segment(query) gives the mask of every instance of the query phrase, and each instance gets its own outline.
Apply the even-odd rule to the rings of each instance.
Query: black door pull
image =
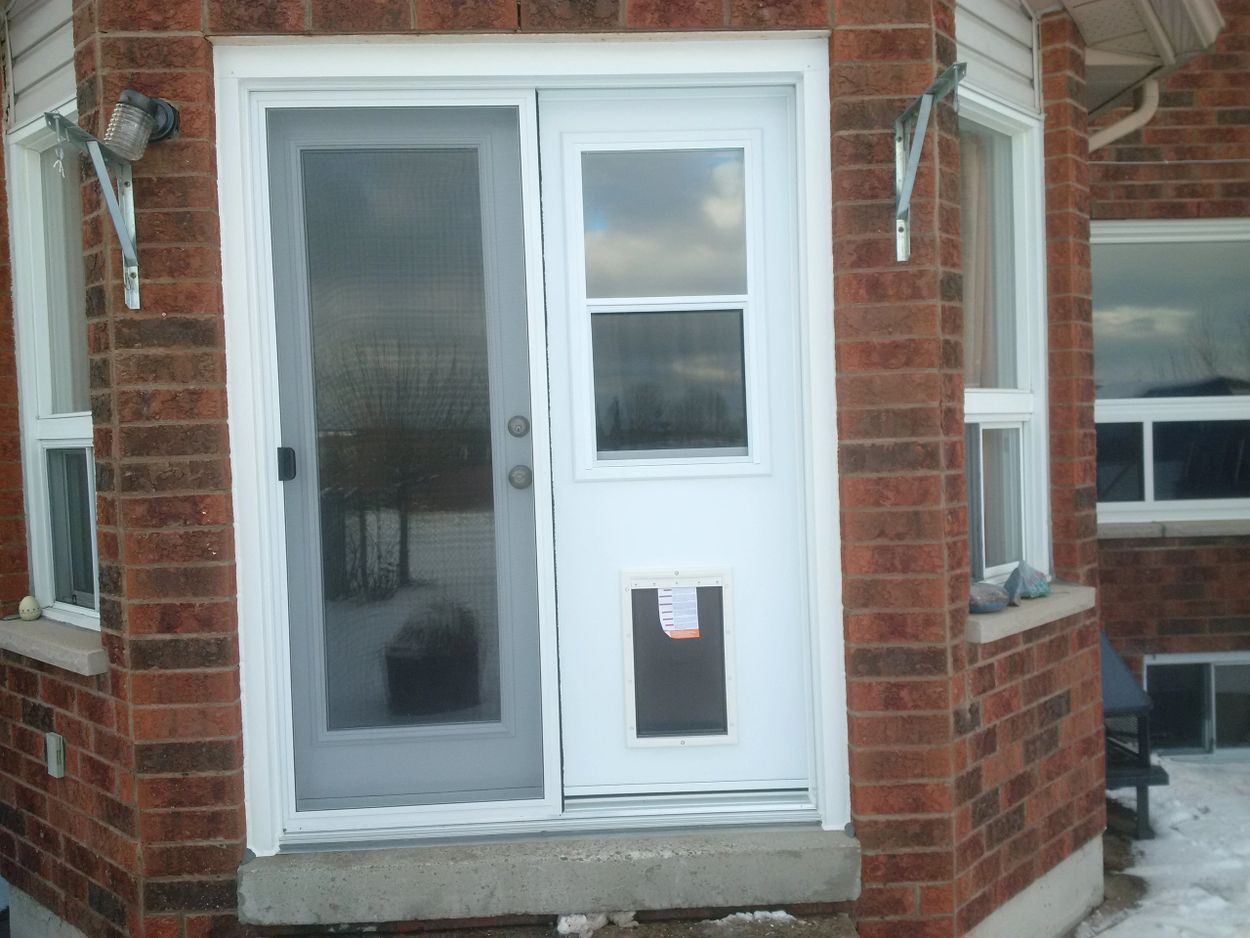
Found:
[[[278,464],[278,479],[282,482],[286,482],[295,479],[296,475],[296,457],[294,449],[290,447],[281,446],[277,448]]]

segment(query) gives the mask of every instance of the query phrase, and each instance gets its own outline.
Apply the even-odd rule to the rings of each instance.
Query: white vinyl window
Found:
[[[1092,250],[1099,518],[1101,522],[1208,521],[1250,519],[1250,220],[1106,222],[1093,226]]]
[[[1046,337],[1044,308],[1041,125],[1036,117],[992,101],[969,89],[960,89],[961,208],[964,298],[965,430],[972,576],[975,580],[1004,578],[1021,560],[1042,571],[1050,571],[1045,412]]]
[[[7,135],[20,406],[32,591],[49,618],[98,629],[94,478],[89,386],[85,282],[81,227],[81,165],[74,148],[60,145],[41,117]]]
[[[1162,654],[1145,656],[1144,662],[1144,683],[1153,703],[1151,714],[1151,736],[1154,747],[1161,750],[1185,753],[1210,753],[1225,750],[1240,750],[1238,758],[1250,750],[1250,652]]]

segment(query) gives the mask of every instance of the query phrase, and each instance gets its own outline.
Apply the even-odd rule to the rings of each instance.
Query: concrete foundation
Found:
[[[21,891],[10,886],[9,903],[9,928],[11,938],[85,938],[82,932],[67,923],[52,912]]]
[[[754,908],[849,900],[858,896],[860,885],[859,843],[841,831],[776,829],[721,832],[559,838],[514,842],[351,851],[291,853],[249,860],[239,870],[239,915],[244,923],[271,925],[320,925],[478,918],[508,915],[557,915],[562,913],[695,908]]]
[[[1104,888],[1102,838],[1097,836],[995,911],[967,934],[967,938],[1058,938],[1065,935],[1102,902]]]

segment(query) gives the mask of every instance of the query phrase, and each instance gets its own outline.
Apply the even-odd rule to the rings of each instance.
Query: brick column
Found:
[[[101,613],[119,725],[129,760],[124,791],[139,843],[139,885],[124,926],[133,937],[189,933],[234,904],[234,873],[243,852],[241,740],[223,340],[210,45],[203,39],[200,0],[143,4],[121,0],[83,0],[74,11],[81,125],[100,135],[120,91],[128,87],[169,99],[182,111],[180,137],[152,145],[134,168],[143,308],[130,311],[124,304],[117,240],[97,195],[86,221],[91,363],[97,470]]]
[[[126,712],[116,699],[116,689],[126,681],[119,670],[97,677],[82,676],[8,652],[0,652],[0,876],[47,908],[93,935],[126,936],[129,912],[135,905],[138,886],[137,824],[133,804],[132,751],[126,739]],[[26,550],[27,538],[21,463],[10,268],[7,190],[0,184],[0,405],[0,607],[8,614],[29,590]],[[45,766],[44,734],[52,730],[63,736],[67,746],[65,776],[52,779]]]
[[[0,226],[0,610],[5,614],[15,611],[17,602],[28,593],[27,542],[25,511],[22,485],[21,438],[19,417],[10,249],[7,219],[9,209],[3,157],[0,153],[0,218],[5,220]],[[0,75],[0,91],[3,91],[3,77]]]
[[[1049,371],[1052,529],[1055,576],[1092,586],[1097,585],[1096,498],[1092,313],[1089,237],[1090,192],[1089,187],[1087,117],[1084,102],[1084,44],[1073,20],[1065,11],[1044,16],[1041,26],[1042,76],[1046,126],[1045,137]]]
[[[875,4],[848,1],[837,4],[831,54],[835,307],[849,716],[852,812],[864,853],[864,890],[857,907],[861,936],[943,936],[955,933],[953,785],[957,770],[955,740],[975,718],[958,706],[968,575],[962,415],[962,346],[957,133],[950,102],[940,105],[928,135],[912,202],[912,257],[908,263],[896,263],[893,227],[893,120],[954,58],[953,3]]]

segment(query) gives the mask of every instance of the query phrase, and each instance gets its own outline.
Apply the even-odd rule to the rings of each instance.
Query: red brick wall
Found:
[[[1092,157],[1093,217],[1097,219],[1166,218],[1218,218],[1250,216],[1250,0],[1219,0],[1219,8],[1227,24],[1212,50],[1188,63],[1161,82],[1159,111],[1145,127],[1100,149]],[[1128,112],[1123,108],[1099,117],[1097,124],[1102,127]]]
[[[1250,0],[1219,0],[1227,26],[1212,50],[1189,63],[1162,82],[1159,112],[1143,129],[1096,151],[1090,167],[1095,219],[1250,218]],[[1250,650],[1250,597],[1246,579],[1250,568],[1250,537],[1170,538],[1106,539],[1099,542],[1104,629],[1136,669],[1143,653]],[[1098,120],[1103,125],[1124,113],[1122,109]]]
[[[17,398],[17,381],[9,239],[7,188],[4,184],[4,155],[0,153],[0,612],[7,614],[15,611],[17,602],[27,593],[27,545],[22,483],[21,444]],[[4,79],[0,76],[0,91]]]
[[[1104,830],[1105,822],[1102,712],[1099,677],[1098,628],[1092,613],[1059,621],[994,643],[969,647],[970,719],[973,731],[961,740],[958,763],[963,771],[955,782],[958,889],[961,928],[969,928]]]
[[[1105,539],[1099,543],[1102,571],[1103,628],[1136,671],[1140,668],[1141,655],[1148,653],[1214,652],[1250,649],[1250,539],[1244,537]]]
[[[929,143],[914,204],[913,260],[904,267],[892,264],[886,202],[873,204],[863,193],[882,194],[890,165],[888,121],[906,101],[891,97],[907,78],[900,66],[848,61],[836,51],[856,48],[847,34],[834,30],[834,134],[835,254],[844,553],[853,812],[864,851],[864,893],[858,907],[860,935],[960,935],[1099,833],[1104,825],[1101,711],[1095,617],[1087,613],[985,647],[964,643],[968,572],[962,442],[962,320],[959,273],[957,143],[947,120]],[[1096,584],[1088,192],[1082,44],[1067,13],[1048,17],[1042,28],[1047,129],[1045,142],[1049,285],[1053,537],[1056,571],[1064,579]],[[949,61],[950,22],[939,4],[931,26],[939,65]]]
[[[954,57],[953,3],[865,5],[851,0],[838,4],[832,45],[835,324],[840,443],[839,478],[841,494],[852,814],[863,851],[863,894],[857,908],[861,936],[954,935],[953,743],[968,582],[967,527],[963,467],[961,306],[957,131],[949,101],[940,106],[923,154],[912,203],[912,256],[906,265],[894,260],[892,120]]]
[[[89,679],[6,652],[0,652],[0,875],[62,917],[76,921],[89,934],[123,934],[138,891],[137,829],[130,769],[133,751],[127,740],[125,708],[117,699],[118,672]],[[0,180],[0,395],[0,610],[8,614],[28,591],[25,509],[23,497],[8,230],[7,191]],[[45,769],[44,734],[50,730],[61,734],[67,742],[66,777],[53,780]]]
[[[913,257],[897,265],[892,230],[894,117],[954,56],[954,4],[948,0],[865,3],[860,0],[522,0],[206,0],[78,0],[75,23],[83,125],[97,131],[122,86],[170,96],[183,110],[183,138],[155,145],[136,169],[145,308],[128,312],[121,299],[116,245],[94,199],[86,227],[93,316],[90,334],[97,444],[103,622],[113,669],[70,703],[65,719],[86,699],[103,701],[118,735],[96,728],[77,738],[113,742],[116,759],[108,795],[118,803],[119,842],[91,846],[93,858],[126,872],[110,879],[86,862],[67,887],[52,868],[83,823],[55,814],[47,835],[27,834],[20,885],[91,934],[190,935],[233,931],[233,874],[243,851],[237,658],[213,145],[211,59],[204,34],[687,28],[835,27],[831,38],[837,361],[853,816],[864,850],[864,894],[857,908],[862,936],[949,936],[974,924],[1097,831],[1102,810],[1084,805],[1099,769],[1090,699],[1096,666],[1087,619],[1070,620],[979,650],[964,641],[968,576],[963,443],[958,144],[952,110],[944,104],[927,142],[913,202]],[[1046,136],[1050,237],[1064,246],[1052,255],[1052,436],[1060,461],[1053,482],[1057,567],[1070,578],[1093,582],[1087,253],[1082,118],[1071,83],[1079,81],[1079,50],[1064,14],[1048,24],[1048,96],[1062,134]],[[0,730],[1,779],[42,795],[49,783],[28,765],[21,698],[52,700],[57,680],[45,674],[48,689],[10,680]],[[20,801],[4,820],[31,832],[42,815]],[[125,926],[112,928],[89,904],[100,895]]]
[[[1105,825],[1102,720],[1096,616],[1091,611],[989,644],[968,646],[964,717],[956,723],[963,731],[956,750],[956,895],[960,930],[971,927],[1100,833]],[[1069,15],[1059,12],[1043,18],[1040,32],[1045,116],[1045,166],[1048,286],[1052,538],[1056,577],[1096,586],[1090,285],[1086,116],[1082,103],[1084,79],[1083,44]]]
[[[233,906],[233,872],[242,855],[241,758],[224,386],[209,47],[200,35],[146,37],[144,30],[182,27],[176,8],[92,1],[76,3],[74,21],[81,123],[99,133],[104,123],[100,101],[112,102],[126,85],[158,91],[182,107],[182,139],[153,148],[137,168],[138,229],[143,251],[143,310],[132,313],[122,303],[116,242],[94,183],[86,185],[84,227],[98,502],[102,632],[111,667],[104,677],[84,678],[5,653],[0,719],[0,874],[90,935],[180,934],[184,917],[189,934],[213,921],[204,912]],[[3,427],[3,516],[21,514],[17,455],[6,244],[3,371],[0,398],[10,419]],[[10,600],[26,592],[21,521],[4,520],[0,598]],[[51,780],[43,767],[43,732],[50,728],[67,738],[67,776]]]

